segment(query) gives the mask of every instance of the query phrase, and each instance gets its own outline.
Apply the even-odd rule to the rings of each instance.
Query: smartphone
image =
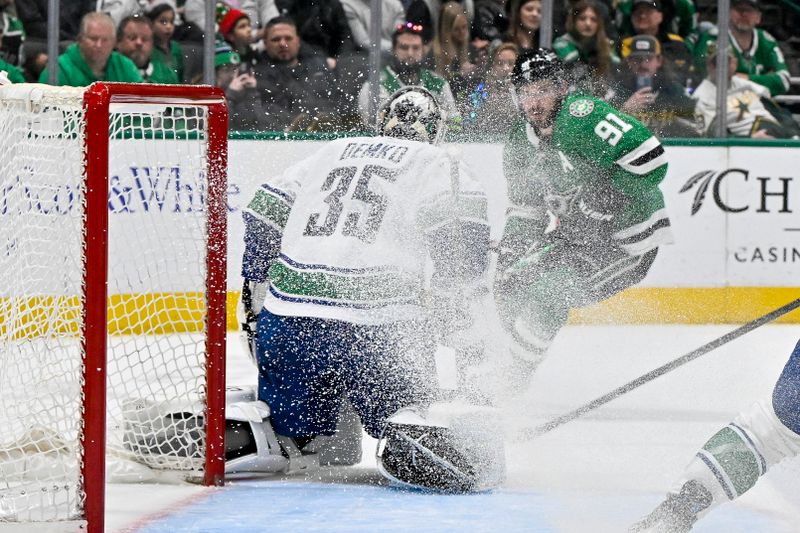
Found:
[[[641,89],[645,87],[652,87],[653,82],[653,78],[650,76],[636,76],[636,90]]]

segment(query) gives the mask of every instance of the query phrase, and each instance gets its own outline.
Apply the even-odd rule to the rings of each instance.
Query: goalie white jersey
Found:
[[[482,275],[487,265],[489,231],[486,197],[479,187],[442,149],[429,144],[388,137],[341,138],[327,144],[315,154],[288,169],[280,178],[261,187],[244,212],[246,228],[243,275],[247,280],[270,283],[264,306],[274,314],[289,316],[309,316],[372,324],[417,318],[424,312],[425,266],[429,257],[433,263],[433,283],[444,290]]]

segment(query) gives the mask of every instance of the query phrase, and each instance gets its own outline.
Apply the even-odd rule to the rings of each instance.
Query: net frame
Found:
[[[73,89],[44,86],[13,87],[58,95],[62,90],[74,97],[82,93],[84,129],[83,144],[83,164],[85,187],[82,241],[82,271],[83,305],[81,309],[81,410],[79,466],[84,498],[82,519],[90,533],[104,531],[107,422],[107,367],[109,252],[109,174],[112,104],[164,104],[200,106],[206,108],[206,224],[207,238],[205,262],[206,275],[205,286],[206,313],[204,317],[206,365],[205,374],[205,452],[202,484],[218,487],[224,483],[224,438],[226,299],[227,178],[227,109],[223,90],[207,86],[179,86],[98,82],[85,89]]]

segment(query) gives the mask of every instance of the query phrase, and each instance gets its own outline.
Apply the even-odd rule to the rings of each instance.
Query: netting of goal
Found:
[[[224,377],[225,204],[226,110],[221,92],[205,87],[96,84],[88,88],[62,88],[25,84],[0,87],[0,298],[0,522],[92,520],[91,514],[102,516],[103,456],[112,456],[149,470],[174,471],[212,483],[221,483]],[[134,480],[147,475],[133,468],[120,473]]]

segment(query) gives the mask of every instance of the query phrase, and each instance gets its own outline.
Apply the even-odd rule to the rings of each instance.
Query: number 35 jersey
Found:
[[[246,227],[243,275],[247,280],[270,283],[264,306],[272,313],[287,316],[311,316],[368,324],[417,319],[424,313],[426,265],[432,265],[431,283],[446,291],[482,275],[488,262],[488,226],[486,197],[478,185],[440,148],[428,144],[387,137],[341,138],[329,143],[313,155],[286,170],[280,178],[261,186],[243,213]]]

